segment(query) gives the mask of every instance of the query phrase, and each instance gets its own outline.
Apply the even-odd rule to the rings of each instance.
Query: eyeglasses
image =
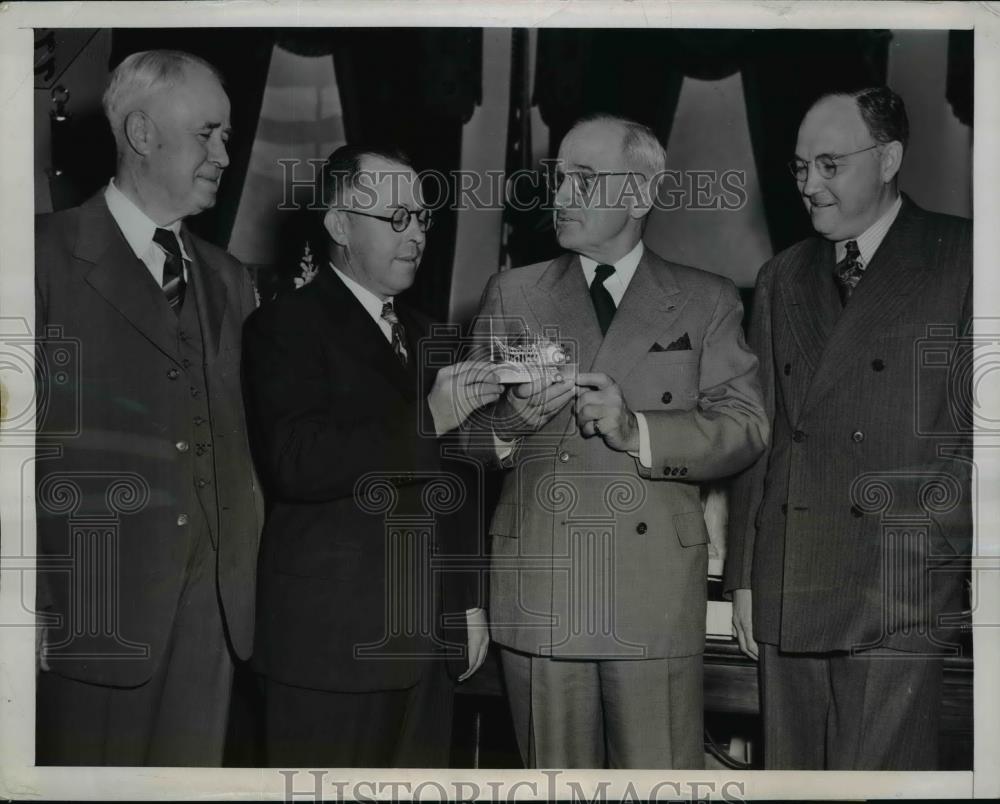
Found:
[[[599,177],[624,176],[636,174],[645,177],[642,173],[635,171],[621,171],[617,172],[609,171],[564,171],[558,168],[549,172],[548,177],[549,189],[554,194],[558,192],[567,178],[571,179],[574,191],[586,195],[592,191]]]
[[[880,142],[871,146],[853,152],[842,154],[820,154],[812,160],[822,178],[827,180],[835,178],[840,165],[835,161],[880,147]],[[804,160],[796,158],[788,162],[788,168],[796,181],[805,181],[808,176],[808,168],[810,163]]]
[[[342,210],[349,213],[372,218],[383,221],[390,222],[393,230],[398,233],[404,232],[410,226],[411,218],[416,217],[418,227],[421,232],[427,232],[433,224],[432,212],[428,209],[423,209],[415,212],[405,207],[400,207],[395,209],[391,216],[383,216],[351,209]]]

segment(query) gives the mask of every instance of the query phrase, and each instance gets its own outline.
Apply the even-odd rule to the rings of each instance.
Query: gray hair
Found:
[[[222,84],[222,76],[214,66],[200,57],[182,51],[166,50],[152,50],[130,54],[111,73],[101,102],[117,142],[120,138],[124,119],[135,107],[138,100],[162,89],[174,86],[185,78],[185,69],[194,66],[206,69]]]
[[[666,152],[658,137],[648,126],[626,118],[604,113],[598,113],[583,117],[574,124],[570,131],[589,123],[610,123],[618,126],[623,130],[622,149],[627,162],[633,167],[644,174],[647,180],[662,174],[666,165]]]

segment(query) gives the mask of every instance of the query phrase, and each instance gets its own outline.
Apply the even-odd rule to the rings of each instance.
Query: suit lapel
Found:
[[[675,323],[688,299],[688,295],[677,284],[667,264],[646,248],[596,356],[591,370],[611,374],[620,382],[649,350],[659,336]]]
[[[907,308],[908,297],[919,290],[932,274],[930,268],[922,262],[919,250],[919,218],[908,201],[904,201],[904,206],[868,265],[863,278],[837,320],[806,398],[806,406],[820,398],[834,386],[838,377],[855,362],[859,350],[872,336],[885,331],[887,325]]]
[[[136,257],[107,207],[103,194],[98,194],[81,207],[80,228],[74,256],[92,265],[84,279],[138,331],[167,356],[178,363],[176,332],[172,328],[174,316],[163,293],[142,261]]]
[[[807,377],[813,378],[820,364],[831,334],[835,327],[841,308],[833,278],[834,262],[834,244],[817,239],[810,242],[810,250],[796,266],[786,282],[779,286],[778,291],[782,298],[780,306],[785,310],[790,332],[805,363]]]
[[[320,270],[314,281],[323,289],[330,303],[330,313],[336,329],[344,333],[341,350],[363,366],[372,370],[392,384],[406,398],[412,400],[416,396],[414,378],[400,362],[383,332],[354,295],[330,268]],[[410,360],[415,362],[418,358],[415,348],[409,348],[414,336],[407,330],[407,336]],[[410,318],[405,310],[401,321],[406,328]]]
[[[558,327],[558,339],[566,343],[574,352],[575,361],[581,371],[589,371],[600,346],[602,337],[578,255],[564,254],[551,263],[536,283],[537,293],[525,288],[525,300],[541,328]],[[532,333],[539,337],[547,334],[543,331]]]
[[[211,262],[197,240],[188,233],[185,228],[181,231],[186,251],[194,259],[189,271],[190,280],[194,290],[194,295],[198,308],[198,315],[204,342],[204,350],[207,361],[211,362],[218,352],[220,341],[220,335],[228,301],[228,293],[224,282],[219,274],[218,267]]]

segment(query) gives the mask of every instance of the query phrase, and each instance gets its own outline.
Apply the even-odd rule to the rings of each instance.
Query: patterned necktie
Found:
[[[153,241],[165,251],[162,288],[170,307],[179,315],[184,299],[186,287],[183,270],[183,260],[178,239],[170,229],[158,228],[154,232]]]
[[[605,286],[605,280],[615,272],[614,266],[601,264],[596,267],[595,276],[590,286],[590,294],[602,333],[606,334],[610,326],[616,310],[615,304],[611,295]]]
[[[404,367],[407,366],[408,359],[405,347],[405,331],[396,314],[394,308],[392,300],[384,302],[381,314],[381,318],[390,324],[392,336],[392,347],[394,352]]]
[[[860,281],[864,272],[864,267],[861,261],[859,249],[856,240],[850,240],[845,244],[846,250],[845,256],[837,265],[835,271],[835,277],[837,281],[842,305],[846,304]]]

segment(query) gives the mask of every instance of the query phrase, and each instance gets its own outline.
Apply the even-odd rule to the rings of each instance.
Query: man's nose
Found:
[[[226,144],[223,140],[213,138],[209,141],[213,144],[210,151],[209,160],[221,169],[225,169],[229,164],[230,161]]]
[[[572,176],[566,175],[556,188],[554,200],[554,205],[558,207],[565,208],[574,205],[576,193],[575,184]]]
[[[814,161],[810,161],[807,166],[807,174],[801,190],[802,194],[808,196],[815,194],[821,190],[825,181],[821,175]]]

